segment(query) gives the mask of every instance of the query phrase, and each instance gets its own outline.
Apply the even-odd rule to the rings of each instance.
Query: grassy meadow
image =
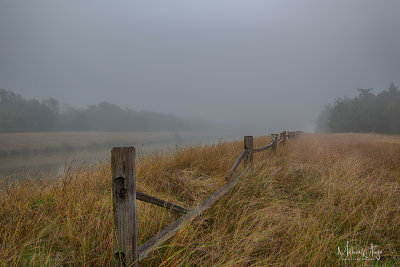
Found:
[[[268,151],[255,154],[255,167],[245,171],[240,183],[207,211],[141,262],[142,266],[369,266],[400,266],[400,137],[368,134],[305,135],[289,140],[285,146],[279,145],[275,156]],[[105,161],[91,166],[75,164],[67,168],[56,178],[52,175],[38,179],[34,177],[12,184],[0,183],[0,265],[13,266],[35,265],[44,266],[76,265],[83,266],[108,266],[113,264],[113,227],[110,161]],[[206,146],[193,146],[181,148],[176,151],[141,155],[137,159],[137,189],[141,191],[189,208],[199,203],[225,183],[224,177],[243,148],[241,140]],[[178,213],[138,201],[139,244],[144,242],[170,223],[180,217]],[[372,242],[381,252],[378,260],[374,254],[369,260],[356,260],[354,256],[338,255],[338,246],[343,253],[347,243],[356,250],[369,248]],[[264,137],[255,138],[255,147],[261,147],[270,141]]]

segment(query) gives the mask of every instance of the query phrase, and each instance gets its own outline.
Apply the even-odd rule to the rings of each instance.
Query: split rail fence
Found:
[[[192,209],[188,210],[182,207],[155,197],[136,191],[135,158],[135,147],[116,147],[112,149],[111,154],[112,183],[113,197],[113,209],[115,228],[115,255],[118,265],[125,266],[138,266],[138,262],[146,257],[163,243],[207,209],[214,203],[232,189],[240,180],[240,174],[231,179],[242,161],[245,168],[253,164],[253,154],[270,149],[275,154],[279,142],[284,144],[288,139],[296,137],[301,131],[291,132],[285,131],[279,134],[272,134],[270,143],[264,147],[258,148],[253,148],[253,136],[244,136],[244,150],[239,156],[226,176],[227,183],[201,203]],[[172,209],[184,215],[166,227],[139,247],[137,240],[137,211],[136,200],[148,202],[168,209]]]

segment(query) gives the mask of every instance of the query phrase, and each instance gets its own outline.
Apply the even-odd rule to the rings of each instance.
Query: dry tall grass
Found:
[[[398,137],[367,135],[305,135],[294,140],[290,140],[285,147],[279,145],[277,155],[272,157],[268,151],[255,155],[256,168],[248,171],[239,184],[227,195],[143,262],[143,266],[185,266],[189,265],[222,266],[290,266],[375,265],[400,266],[400,142]],[[110,171],[109,161],[96,166],[75,166],[65,170],[64,174],[57,178],[31,179],[15,185],[1,185],[0,208],[0,265],[41,265],[45,266],[72,265],[104,266],[113,264],[112,232],[113,228]],[[225,183],[224,176],[242,149],[242,142],[230,142],[204,147],[189,147],[172,154],[154,154],[139,157],[137,165],[137,189],[189,208],[199,202]],[[176,213],[149,204],[139,203],[139,243],[142,243],[178,217]],[[371,242],[383,251],[380,260],[368,261],[342,261],[338,254],[338,246],[343,250],[347,241],[354,247],[368,248]],[[266,139],[258,138],[256,148],[266,144]]]

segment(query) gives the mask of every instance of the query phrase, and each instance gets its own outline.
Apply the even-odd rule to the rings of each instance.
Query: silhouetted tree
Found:
[[[6,90],[0,88],[0,132],[53,131],[181,131],[200,130],[217,128],[217,125],[198,119],[188,119],[182,118],[172,115],[168,115],[147,111],[136,111],[105,102],[100,103],[97,105],[91,105],[86,108],[75,108],[65,104],[62,107],[57,99],[50,98],[41,102],[37,100],[26,100],[21,96]]]
[[[317,131],[322,132],[365,132],[388,133],[400,133],[400,93],[397,87],[392,83],[389,88],[376,95],[372,93],[373,88],[363,89],[358,89],[359,95],[353,98],[343,98],[339,99],[331,106],[326,107],[321,113],[317,121]]]

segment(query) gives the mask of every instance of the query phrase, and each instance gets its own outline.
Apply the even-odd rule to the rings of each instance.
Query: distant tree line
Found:
[[[104,102],[97,105],[91,105],[84,108],[75,108],[65,104],[61,105],[58,100],[51,98],[43,101],[39,101],[34,99],[26,99],[22,96],[0,88],[0,132],[64,131],[176,131],[209,130],[218,127],[213,123],[199,119],[193,119],[181,118],[174,115],[168,115],[147,111],[137,111],[127,108],[122,108],[116,105]]]
[[[378,94],[372,93],[373,88],[365,89],[358,89],[359,95],[353,98],[344,97],[339,99],[332,105],[326,106],[317,119],[317,132],[369,132],[395,134],[400,134],[400,93],[399,88],[392,83],[387,90],[384,90]]]

